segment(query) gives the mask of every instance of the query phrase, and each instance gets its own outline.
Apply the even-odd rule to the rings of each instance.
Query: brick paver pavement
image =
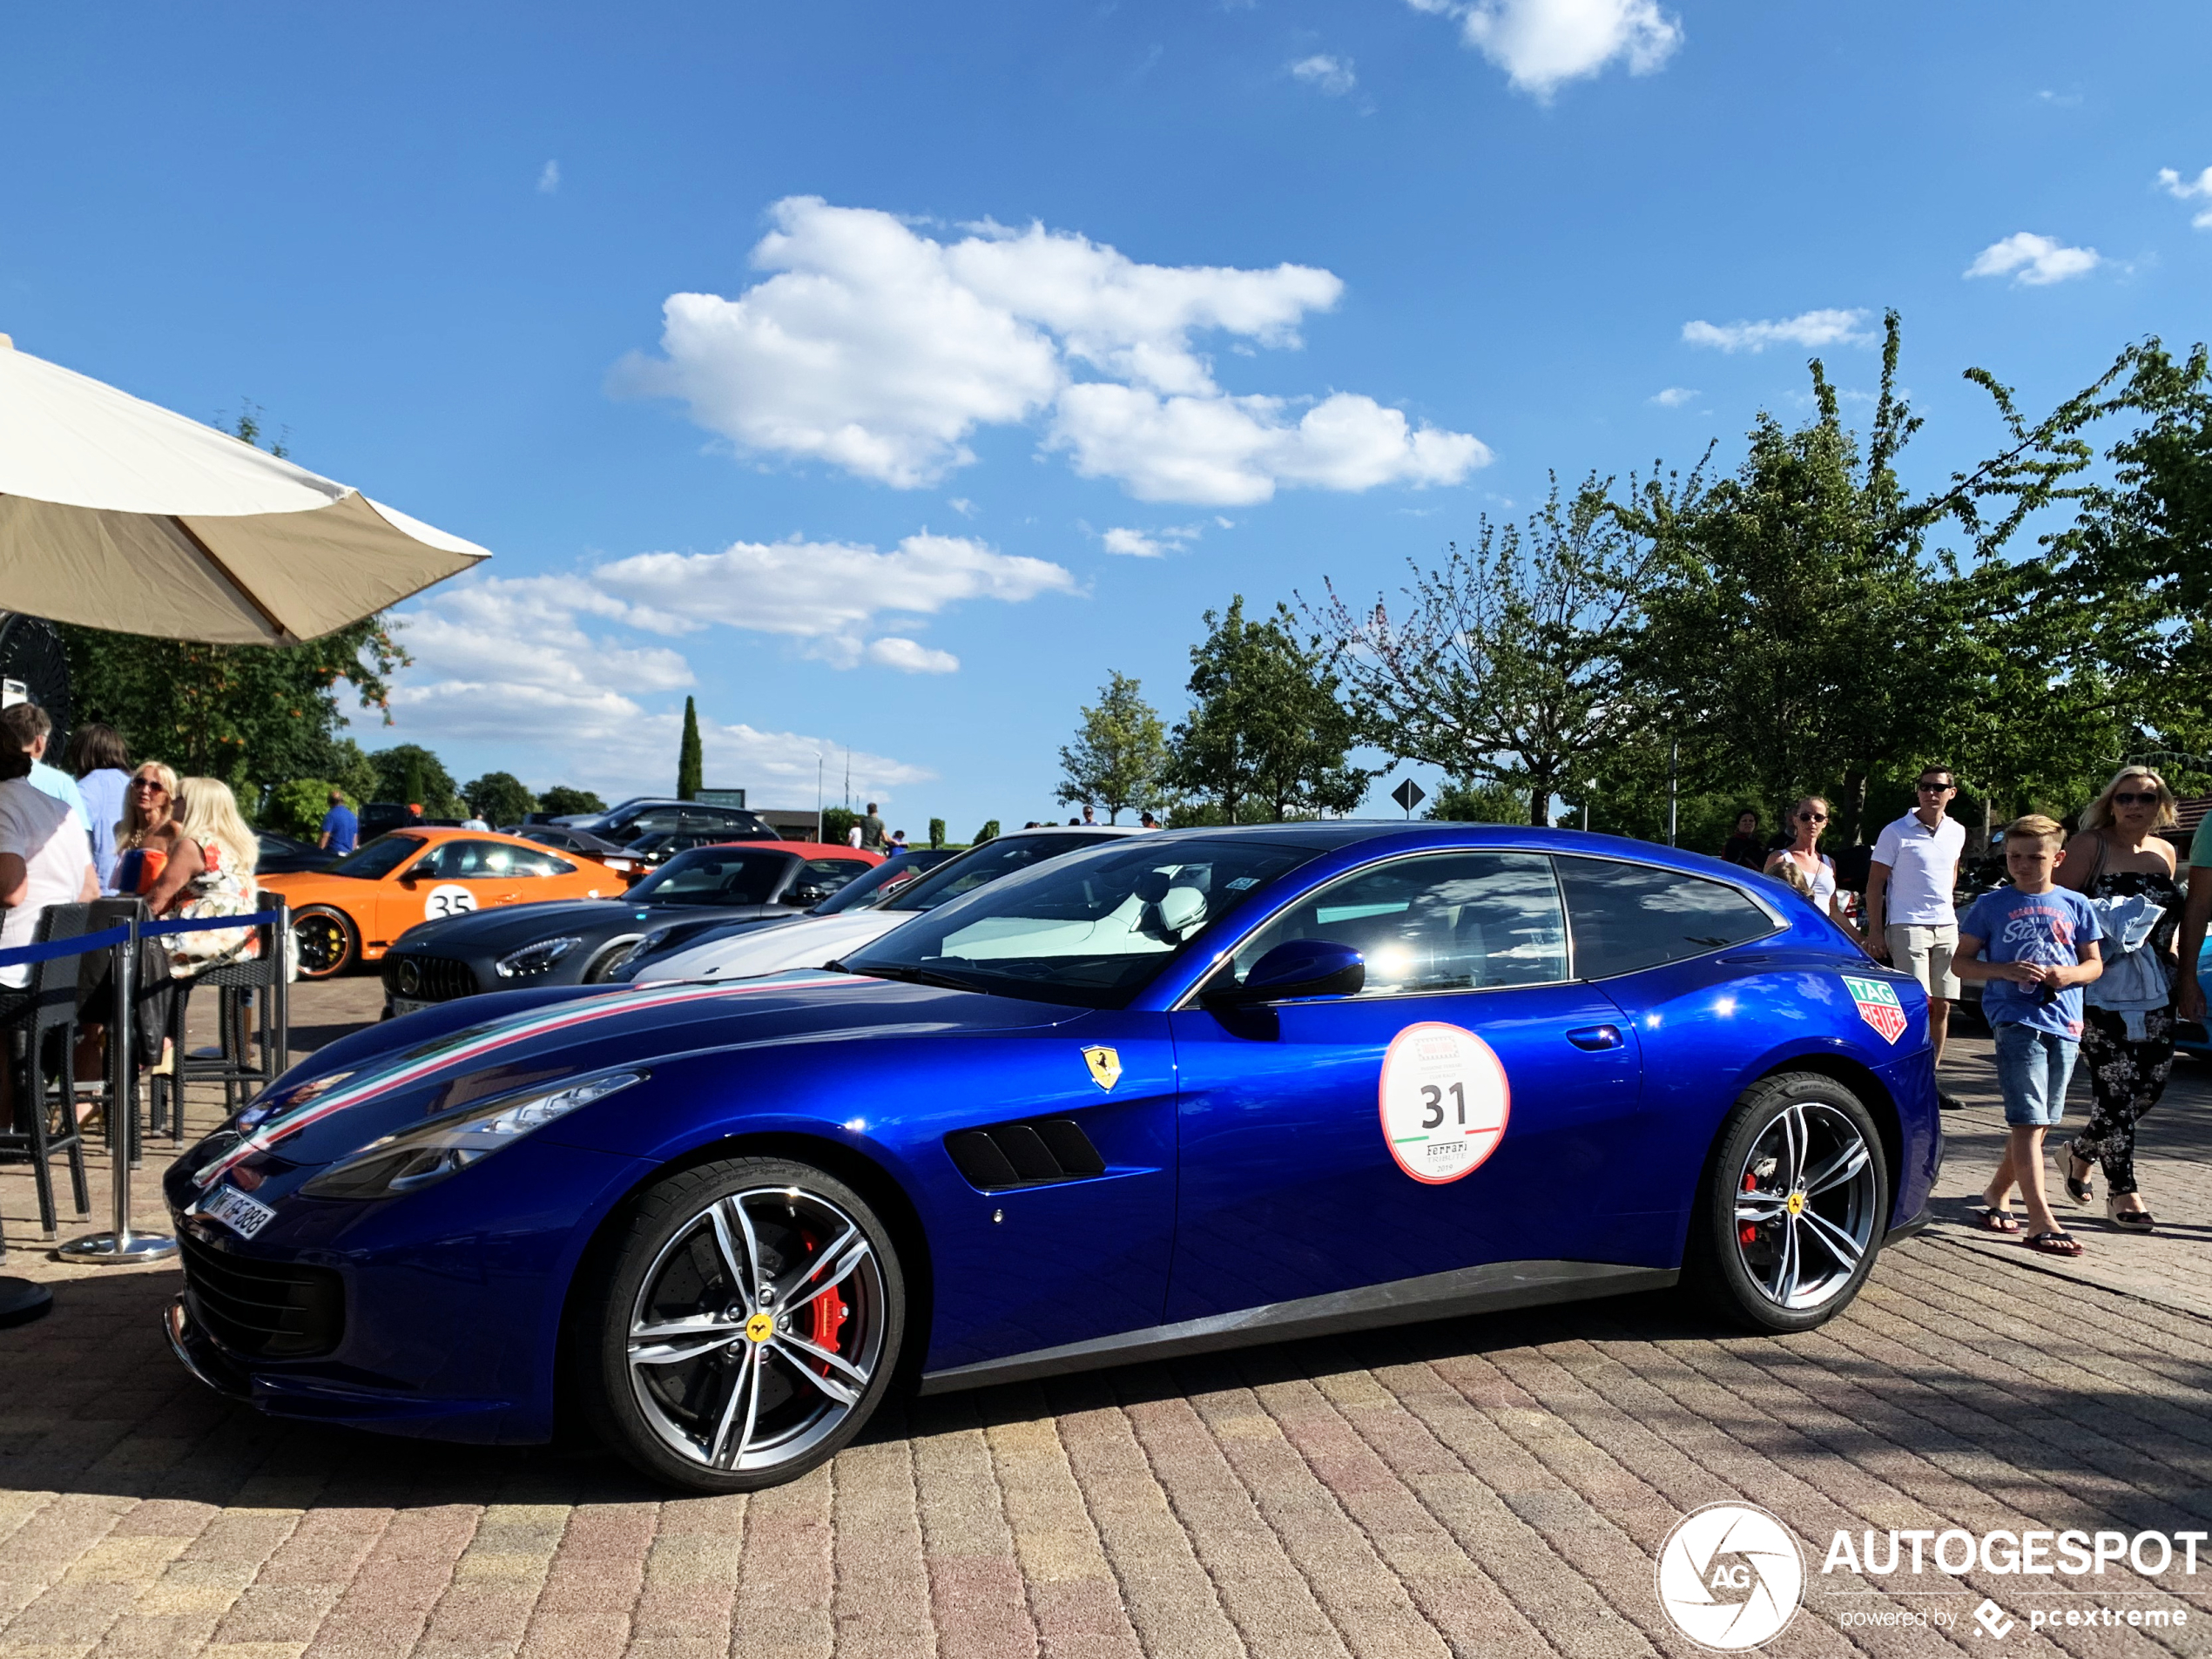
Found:
[[[1994,1575],[1820,1574],[1838,1528],[2212,1530],[2212,1320],[2198,1302],[2209,1185],[2196,1156],[2210,1088],[2188,1068],[2146,1130],[2145,1189],[2172,1231],[2128,1239],[2082,1221],[2092,1253],[2070,1276],[1947,1226],[1887,1255],[1855,1308],[1815,1333],[1783,1340],[1724,1334],[1668,1296],[1421,1326],[892,1405],[862,1441],[801,1482],[745,1498],[673,1498],[596,1453],[448,1448],[275,1423],[208,1397],[173,1364],[154,1325],[173,1272],[66,1269],[37,1256],[24,1176],[0,1176],[13,1271],[58,1280],[56,1313],[0,1339],[0,1659],[462,1659],[846,1656],[1102,1659],[1121,1656],[1692,1656],[1656,1603],[1654,1555],[1680,1514],[1729,1497],[1770,1508],[1807,1543],[1808,1606],[1769,1652],[2152,1654],[2212,1652],[2212,1552],[2202,1577],[2035,1580]],[[2030,1608],[2189,1609],[2184,1628],[2031,1629]],[[369,981],[302,989],[299,1018],[327,1036],[375,1008]],[[1944,1204],[1953,1214],[1986,1166],[1989,1112],[1963,1114]],[[1986,1045],[1962,1042],[1947,1080],[1986,1095]],[[2001,1639],[1982,1635],[1970,1615],[1986,1595],[2017,1621]],[[1844,1625],[1848,1615],[1933,1613],[1951,1626]]]

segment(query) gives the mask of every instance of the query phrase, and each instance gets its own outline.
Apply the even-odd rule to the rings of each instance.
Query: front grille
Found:
[[[421,1001],[441,1001],[474,995],[479,988],[475,972],[466,962],[442,957],[395,954],[388,957],[381,970],[385,988],[388,995]]]
[[[336,1272],[323,1268],[242,1258],[207,1244],[180,1231],[179,1239],[186,1285],[195,1321],[221,1346],[246,1358],[302,1359],[329,1353],[338,1345],[344,1329],[343,1285]]]
[[[983,1191],[1066,1182],[1103,1175],[1106,1163],[1081,1126],[1070,1118],[1055,1118],[1005,1123],[954,1133],[945,1137],[947,1150],[965,1179]]]

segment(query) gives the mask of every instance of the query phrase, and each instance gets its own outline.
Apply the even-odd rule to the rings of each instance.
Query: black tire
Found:
[[[605,982],[607,973],[627,954],[639,941],[637,937],[628,937],[618,940],[602,948],[585,968],[580,980],[583,984],[597,984]]]
[[[1722,1128],[1706,1180],[1693,1212],[1685,1259],[1685,1282],[1710,1310],[1733,1324],[1771,1333],[1814,1329],[1850,1305],[1871,1271],[1887,1225],[1892,1185],[1880,1136],[1865,1106],[1847,1087],[1822,1073],[1793,1072],[1766,1076],[1746,1091]]]
[[[706,1494],[752,1490],[796,1479],[831,1457],[862,1430],[891,1383],[902,1343],[906,1302],[903,1277],[889,1231],[859,1193],[822,1170],[781,1159],[747,1157],[708,1163],[667,1177],[640,1195],[600,1242],[579,1285],[570,1331],[572,1372],[586,1421],[612,1449],[652,1479]]]
[[[360,940],[357,928],[343,912],[327,905],[311,905],[294,912],[291,925],[295,941],[300,979],[319,981],[335,977],[355,965],[360,959]]]

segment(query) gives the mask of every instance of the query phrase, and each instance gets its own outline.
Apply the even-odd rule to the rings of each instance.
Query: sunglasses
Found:
[[[1941,792],[1955,787],[1950,782],[1931,781],[1923,779],[1917,784],[1917,789],[1922,792]]]
[[[1795,814],[1798,822],[1824,822],[1829,820],[1829,814],[1808,811],[1802,811]]]
[[[2116,806],[2156,805],[2161,797],[2156,792],[2117,792],[2111,799]]]
[[[134,789],[146,790],[161,794],[167,794],[169,791],[156,780],[139,779],[132,780],[131,787]]]

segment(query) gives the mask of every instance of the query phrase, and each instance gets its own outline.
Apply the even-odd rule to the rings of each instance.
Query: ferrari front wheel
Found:
[[[292,922],[300,978],[320,980],[334,977],[353,965],[359,954],[359,937],[349,918],[341,912],[328,906],[311,905],[294,913]]]
[[[1686,1264],[1689,1279],[1708,1305],[1734,1323],[1778,1333],[1811,1329],[1849,1305],[1871,1271],[1885,1228],[1891,1186],[1881,1139],[1865,1107],[1846,1086],[1821,1073],[1787,1073],[1764,1078],[1746,1092],[1722,1130],[1710,1178],[1693,1218]]]
[[[752,1490],[792,1480],[826,1460],[860,1433],[888,1387],[903,1337],[904,1281],[889,1232],[860,1195],[825,1171],[785,1160],[738,1157],[686,1170],[645,1191],[602,1251],[584,1286],[576,1331],[584,1405],[602,1439],[645,1474],[703,1493]]]

